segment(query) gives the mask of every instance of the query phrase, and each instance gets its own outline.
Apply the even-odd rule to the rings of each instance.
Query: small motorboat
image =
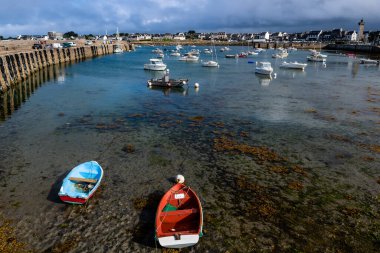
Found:
[[[360,63],[363,64],[370,64],[379,65],[380,61],[371,59],[366,59],[362,58],[361,60],[360,58]]]
[[[206,61],[202,62],[202,66],[205,67],[219,67],[219,66],[218,62],[210,60],[211,61]]]
[[[153,78],[147,81],[147,82],[148,87],[152,87],[171,88],[182,88],[182,86],[188,83],[188,79],[170,79],[169,74],[169,69],[167,69],[163,77],[159,79],[155,79]]]
[[[193,62],[197,62],[199,60],[199,56],[193,55],[191,53],[187,53],[185,54],[177,60],[182,61]]]
[[[146,70],[163,71],[166,69],[167,65],[163,63],[162,59],[150,59],[150,63],[146,64],[144,64],[144,69]]]
[[[304,70],[307,65],[308,64],[302,63],[298,63],[297,61],[293,62],[288,62],[284,61],[284,62],[280,64],[281,69],[282,68],[297,69]]]
[[[101,166],[95,161],[90,161],[81,164],[72,169],[69,173],[63,180],[62,185],[58,194],[61,200],[68,203],[77,204],[83,204],[87,202],[89,198],[91,198],[99,186],[103,177],[103,170]]]
[[[265,75],[271,75],[273,71],[273,67],[272,69],[271,64],[270,62],[256,62],[256,64],[255,73]]]
[[[201,203],[197,195],[190,187],[185,185],[182,180],[169,189],[162,198],[157,208],[155,222],[155,234],[160,246],[168,248],[182,248],[192,246],[196,244],[201,236],[202,236],[203,216]]]
[[[237,58],[240,56],[237,54],[227,54],[226,53],[225,58]]]
[[[309,61],[316,62],[326,62],[326,57],[323,56],[325,55],[316,54],[314,55],[307,56],[307,60]]]

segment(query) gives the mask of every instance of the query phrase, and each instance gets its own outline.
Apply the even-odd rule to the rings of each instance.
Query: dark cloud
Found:
[[[58,31],[65,32],[71,30],[83,34],[103,34],[107,28],[109,33],[115,32],[117,26],[121,32],[176,32],[192,30],[207,32],[208,31],[248,32],[271,31],[280,31],[291,32],[321,29],[343,28],[349,30],[358,29],[357,23],[363,17],[366,22],[366,30],[380,30],[379,0],[367,0],[363,1],[353,0],[284,0],[255,1],[249,0],[164,0],[126,0],[122,1],[110,0],[70,0],[64,1],[20,0],[16,1],[0,0],[0,34],[5,36],[23,34],[45,34],[49,31]]]

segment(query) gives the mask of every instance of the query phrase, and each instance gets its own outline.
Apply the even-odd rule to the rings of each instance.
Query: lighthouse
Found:
[[[364,24],[365,24],[363,20],[363,17],[358,24],[359,26],[358,41],[363,42],[364,42]]]

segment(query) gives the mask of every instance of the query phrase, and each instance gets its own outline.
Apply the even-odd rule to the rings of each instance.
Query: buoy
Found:
[[[195,88],[199,88],[199,83],[195,83],[194,86]]]
[[[278,77],[277,76],[277,73],[274,73],[274,78]]]
[[[182,82],[185,86],[186,82],[184,79]]]
[[[184,176],[182,175],[177,175],[176,178],[176,182],[179,183],[183,184],[185,180]]]
[[[148,84],[150,86],[153,84],[149,81]]]

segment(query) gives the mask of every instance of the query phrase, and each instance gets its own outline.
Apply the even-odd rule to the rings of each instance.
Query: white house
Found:
[[[307,35],[306,40],[309,41],[318,41],[322,33],[322,30],[318,30],[320,31],[310,31]]]
[[[356,41],[357,39],[357,35],[356,31],[351,31],[347,32],[344,39],[347,41]]]
[[[176,40],[185,40],[186,38],[184,33],[178,33],[174,35],[173,39]]]
[[[254,35],[253,42],[265,42],[269,41],[270,37],[270,36],[269,32],[262,32],[262,33]]]

